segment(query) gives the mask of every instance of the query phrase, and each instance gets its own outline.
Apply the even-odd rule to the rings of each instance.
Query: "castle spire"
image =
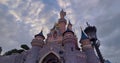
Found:
[[[67,24],[72,26],[72,25],[70,21],[69,19],[69,24]]]
[[[72,25],[70,21],[70,19],[67,27],[68,28],[71,30],[72,30]]]
[[[44,40],[45,38],[43,34],[43,30],[42,29],[40,33],[35,35],[34,37],[36,38],[37,37],[42,37]]]
[[[60,12],[60,16],[59,23],[64,22],[66,24],[67,24],[66,19],[64,17],[66,16],[66,12],[64,10],[63,12],[63,8]]]
[[[65,32],[66,28],[67,20],[65,18],[66,14],[67,13],[63,11],[63,8],[60,12],[60,20],[59,18],[58,23],[59,29],[61,33]]]
[[[60,13],[60,18],[64,18],[66,16],[66,12],[63,11],[63,8]]]

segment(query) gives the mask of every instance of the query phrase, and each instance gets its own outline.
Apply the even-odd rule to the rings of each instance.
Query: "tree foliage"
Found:
[[[27,50],[31,49],[25,44],[22,44],[21,47],[22,48],[26,50]]]
[[[2,51],[2,47],[0,47],[0,55]]]
[[[9,55],[17,53],[22,53],[23,51],[31,49],[25,44],[22,44],[21,47],[22,49],[17,50],[19,49],[13,49],[4,53],[3,55]]]
[[[5,55],[10,55],[16,53],[21,53],[25,50],[19,49],[21,50],[13,49],[12,50],[5,52],[4,56]]]

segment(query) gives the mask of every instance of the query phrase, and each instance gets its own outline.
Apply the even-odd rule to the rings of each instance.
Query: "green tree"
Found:
[[[10,55],[16,53],[21,53],[25,51],[25,50],[29,50],[30,49],[26,44],[22,44],[21,47],[23,49],[13,49],[4,53],[4,55]]]
[[[22,44],[21,47],[22,48],[25,50],[29,50],[30,49],[26,44]]]
[[[14,53],[17,53],[17,49],[12,49],[12,50],[5,52],[4,56],[5,55],[10,55]]]
[[[2,51],[2,47],[0,47],[0,55]]]

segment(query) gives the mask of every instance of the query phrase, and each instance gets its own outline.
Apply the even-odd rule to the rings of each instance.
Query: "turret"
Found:
[[[45,38],[43,34],[43,33],[42,29],[40,33],[35,35],[34,38],[31,43],[33,47],[34,46],[37,46],[42,47],[44,44],[44,40]]]
[[[75,51],[73,50],[77,49],[77,38],[75,36],[73,31],[68,28],[67,29],[63,34],[63,41],[62,41],[64,46],[66,50],[71,51]]]
[[[72,25],[70,21],[69,20],[68,27],[71,31],[72,29]]]
[[[82,45],[81,44],[83,51],[85,47],[86,49],[86,46],[90,46],[88,47],[92,48],[91,43],[88,37],[84,32],[81,28],[81,37],[80,42]]]
[[[67,21],[66,20],[64,17],[66,16],[66,12],[63,11],[63,8],[60,13],[60,18],[58,22],[58,25],[61,33],[65,32],[66,28]]]
[[[42,29],[40,33],[35,35],[34,37],[39,40],[44,40],[45,38],[43,34],[43,33]]]
[[[63,41],[62,41],[65,52],[67,55],[68,56],[65,56],[67,61],[64,63],[74,63],[76,62],[72,59],[76,58],[76,56],[73,56],[74,52],[76,52],[77,49],[78,51],[77,44],[77,38],[75,36],[74,32],[67,27],[67,29],[63,34]]]
[[[99,63],[97,56],[95,54],[94,48],[92,47],[91,42],[89,38],[85,32],[81,29],[81,37],[80,42],[82,47],[82,51],[85,52],[85,53],[87,57],[87,63]]]
[[[63,36],[71,35],[69,36],[73,37],[74,36],[74,32],[68,28],[67,29],[63,34]]]
[[[38,58],[39,52],[43,46],[44,44],[44,40],[45,38],[43,34],[43,31],[39,32],[41,33],[35,35],[34,38],[31,43],[32,47],[30,50],[30,53],[29,53],[25,62],[26,63],[37,63],[39,59]]]

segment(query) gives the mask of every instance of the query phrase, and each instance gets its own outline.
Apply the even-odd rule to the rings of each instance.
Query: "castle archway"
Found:
[[[48,53],[47,55],[44,55],[46,56],[41,59],[43,60],[39,62],[41,63],[61,63],[59,56],[52,52]]]

